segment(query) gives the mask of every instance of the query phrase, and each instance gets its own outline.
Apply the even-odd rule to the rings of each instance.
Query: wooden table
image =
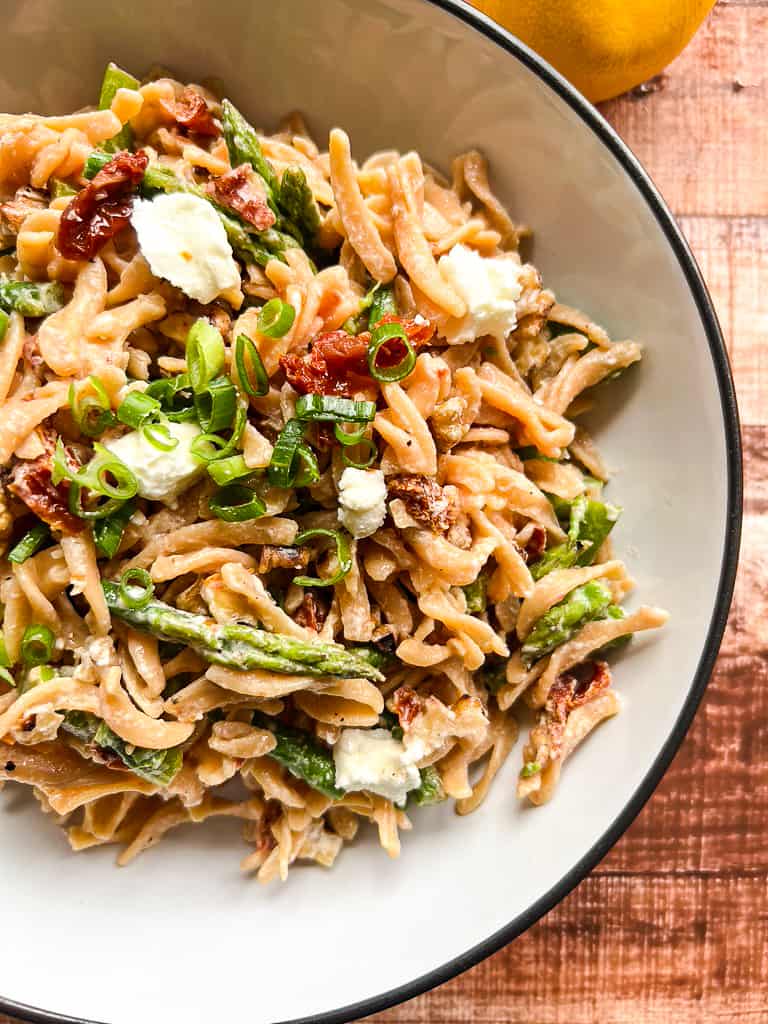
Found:
[[[631,828],[594,872],[558,907],[499,954],[437,990],[369,1019],[380,1024],[764,1024],[768,1021],[768,592],[765,579],[768,545],[768,0],[722,0],[686,52],[668,70],[658,90],[643,97],[627,96],[604,105],[604,113],[642,161],[680,221],[711,289],[728,345],[739,397],[745,452],[745,513],[740,574],[728,629],[709,689],[687,738],[661,785]]]
[[[497,955],[438,990],[369,1019],[380,1024],[760,1024],[768,1022],[768,643],[768,589],[762,576],[768,554],[768,281],[768,0],[722,0],[688,50],[669,68],[660,89],[641,98],[628,96],[604,105],[604,112],[647,167],[681,222],[713,294],[727,340],[739,393],[745,450],[746,502],[741,570],[728,630],[708,693],[681,751],[648,806],[600,866],[554,911]]]

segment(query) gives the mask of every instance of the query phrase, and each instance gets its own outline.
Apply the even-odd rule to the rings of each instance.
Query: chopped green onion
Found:
[[[68,399],[73,418],[80,432],[89,437],[98,437],[110,426],[115,422],[115,416],[112,411],[110,399],[104,386],[100,379],[95,376],[90,376],[76,388],[74,382],[70,385]],[[90,388],[91,394],[87,393]]]
[[[294,481],[293,486],[297,487],[306,487],[316,482],[320,476],[317,458],[312,449],[306,443],[302,443],[298,446],[297,455],[299,463],[299,469]]]
[[[217,459],[208,464],[208,473],[219,486],[224,486],[255,472],[246,465],[244,457],[240,454],[227,457]]]
[[[354,401],[347,398],[328,395],[312,394],[307,394],[299,397],[296,403],[296,417],[301,420],[341,422],[370,422],[376,414],[376,403],[371,401]]]
[[[335,543],[338,566],[337,571],[330,576],[325,578],[302,576],[293,577],[293,583],[302,587],[325,586],[335,585],[348,574],[352,567],[352,561],[349,542],[346,534],[341,531],[319,528],[304,530],[296,535],[293,544],[298,546],[315,537],[323,537],[333,539]]]
[[[268,468],[268,480],[275,486],[286,488],[294,486],[296,475],[299,469],[298,463],[299,459],[298,450],[303,441],[304,431],[304,426],[298,419],[292,419],[287,422],[276,441]]]
[[[134,390],[128,393],[123,401],[117,409],[117,417],[119,421],[134,429],[138,429],[161,411],[161,402],[146,392]]]
[[[174,377],[158,379],[149,383],[144,393],[156,399],[161,403],[163,416],[173,422],[188,422],[197,420],[197,414],[194,404],[194,396],[188,374],[182,374]]]
[[[221,376],[209,382],[205,390],[195,395],[194,400],[198,420],[204,432],[214,433],[231,425],[235,415],[237,394],[235,386],[227,376]]]
[[[347,431],[342,423],[336,423],[334,426],[334,432],[336,438],[342,446],[347,447],[356,445],[365,439],[368,428],[368,423],[364,423],[355,429]]]
[[[193,325],[188,334],[186,345],[186,355],[187,371],[195,395],[205,391],[212,380],[222,372],[225,359],[225,345],[220,333],[206,318],[200,318]]]
[[[190,447],[191,452],[198,458],[205,462],[210,463],[215,460],[221,460],[233,454],[240,440],[247,421],[247,408],[244,401],[240,400],[237,404],[234,422],[230,438],[226,440],[217,434],[209,432],[203,433],[194,438]]]
[[[8,313],[4,310],[0,309],[0,342],[4,339],[9,325],[10,317]]]
[[[526,762],[523,767],[520,774],[522,778],[528,778],[541,772],[541,763],[534,761],[532,762]]]
[[[363,437],[358,445],[368,454],[363,454],[357,459],[353,458],[350,452],[353,446],[343,446],[341,454],[343,463],[347,466],[352,468],[365,469],[371,466],[378,456],[378,449],[374,441],[371,438]]]
[[[99,554],[111,559],[118,552],[126,525],[137,508],[134,501],[128,501],[120,507],[110,516],[95,520],[92,528],[95,545]]]
[[[126,606],[132,609],[141,609],[149,603],[154,593],[154,584],[149,573],[145,569],[135,566],[124,571],[119,582],[119,590],[121,599]]]
[[[178,446],[178,438],[172,436],[168,427],[167,423],[163,422],[146,424],[141,428],[141,432],[147,442],[156,448],[162,451],[170,451],[174,449]]]
[[[51,481],[56,485],[65,479],[70,482],[69,495],[69,506],[72,513],[82,518],[95,519],[110,515],[118,509],[122,502],[134,497],[138,490],[138,481],[130,469],[111,452],[98,442],[94,444],[94,458],[87,465],[74,472],[68,465],[63,441],[59,437],[54,454]],[[81,500],[83,488],[109,500],[85,509]]]
[[[269,392],[269,382],[267,374],[259,353],[253,341],[247,335],[239,334],[235,343],[235,366],[240,388],[251,397],[263,397]],[[250,360],[251,370],[249,374],[246,356]],[[252,383],[251,375],[252,374],[254,383]]]
[[[11,662],[7,650],[4,638],[0,634],[0,667],[7,668],[11,667]]]
[[[252,489],[238,483],[231,483],[221,488],[214,496],[209,499],[209,508],[218,518],[226,522],[238,522],[254,519],[264,515],[266,511],[266,504]]]
[[[294,323],[295,315],[295,308],[277,297],[268,301],[260,311],[257,322],[257,329],[260,334],[272,338],[282,338],[290,329]]]
[[[15,689],[16,684],[14,679],[10,672],[4,667],[0,666],[0,679]]]
[[[62,180],[54,178],[50,178],[48,182],[48,187],[51,198],[54,199],[64,197],[70,197],[77,194],[77,190]]]
[[[49,661],[53,653],[55,642],[54,632],[47,626],[40,624],[30,624],[24,631],[21,644],[21,657],[24,664],[29,667],[42,665]]]
[[[393,288],[390,286],[384,286],[380,287],[377,285],[373,292],[371,299],[369,315],[369,329],[373,329],[385,315],[397,315],[398,310]]]
[[[367,352],[367,361],[370,374],[376,380],[385,383],[398,381],[406,377],[412,372],[416,362],[416,354],[406,333],[401,324],[392,322],[378,325],[372,332]],[[402,360],[393,367],[381,367],[377,365],[377,357],[382,346],[392,339],[398,339],[405,347],[406,353]]]
[[[39,522],[32,527],[17,543],[8,554],[8,560],[15,564],[21,564],[38,551],[47,541],[51,535],[49,525]]]

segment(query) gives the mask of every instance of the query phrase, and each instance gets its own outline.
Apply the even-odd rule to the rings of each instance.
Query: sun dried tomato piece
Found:
[[[294,619],[298,625],[316,632],[320,631],[327,616],[327,610],[315,592],[311,590],[307,590],[304,595],[302,603],[294,614]]]
[[[371,336],[368,331],[354,336],[339,330],[320,335],[311,344],[310,351],[304,356],[289,355],[281,358],[280,363],[290,384],[301,393],[331,394],[350,397],[357,392],[369,389],[375,384],[370,375],[367,362],[367,351]],[[429,322],[390,316],[382,318],[382,323],[396,322],[402,325],[412,345],[416,348],[426,343],[434,334],[434,327]],[[406,353],[402,341],[393,337],[378,350],[377,365],[383,368],[394,366],[401,362]]]
[[[252,167],[243,164],[221,176],[211,179],[207,186],[207,191],[217,203],[234,211],[243,219],[259,230],[264,230],[272,226],[276,219],[274,214],[268,205],[263,191],[259,185]]]
[[[455,519],[455,515],[442,486],[433,479],[421,474],[396,476],[389,479],[387,483],[389,496],[401,499],[404,503],[406,511],[413,519],[435,532],[444,533],[449,529]]]
[[[180,97],[175,100],[172,105],[168,104],[164,105],[177,124],[188,131],[203,136],[214,137],[220,135],[220,129],[203,96],[188,85],[183,91]]]
[[[524,558],[528,564],[535,562],[544,554],[546,547],[547,534],[543,527],[536,525],[532,530],[528,541],[523,551]]]
[[[91,182],[76,195],[62,213],[57,238],[57,248],[65,258],[76,260],[90,260],[102,246],[129,224],[133,201],[132,191],[141,180],[148,164],[148,155],[142,150],[135,153],[121,151],[97,173]]]
[[[392,696],[390,705],[397,717],[402,728],[407,729],[424,707],[424,701],[411,687],[401,686]]]
[[[18,462],[13,471],[7,488],[17,497],[39,518],[52,528],[65,534],[77,534],[87,527],[85,521],[73,515],[69,510],[68,500],[69,484],[65,480],[55,486],[52,481],[52,456],[48,452],[34,460]],[[79,468],[79,464],[70,459],[73,468]]]

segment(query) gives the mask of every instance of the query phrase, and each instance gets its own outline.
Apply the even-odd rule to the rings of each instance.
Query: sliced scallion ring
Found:
[[[355,445],[361,442],[366,436],[368,424],[362,424],[358,427],[350,431],[346,430],[343,424],[337,422],[334,426],[334,433],[336,438],[342,446],[346,447]]]
[[[277,297],[268,301],[260,311],[257,322],[257,329],[260,334],[272,338],[281,338],[289,331],[293,324],[295,317],[295,308]]]
[[[286,488],[294,486],[296,474],[298,470],[298,450],[303,441],[304,433],[304,426],[298,419],[292,419],[286,423],[276,441],[267,471],[269,481],[275,486]]]
[[[167,423],[161,421],[156,423],[148,423],[141,427],[141,432],[146,441],[156,448],[162,451],[171,451],[177,447],[179,442],[178,439],[171,434]]]
[[[341,422],[369,422],[374,418],[376,411],[376,403],[371,401],[356,401],[343,397],[315,394],[310,393],[300,396],[296,403],[295,415],[299,420]]]
[[[266,504],[252,489],[241,484],[231,483],[219,490],[214,496],[209,499],[209,508],[218,518],[226,522],[240,522],[261,517],[266,513]]]
[[[117,417],[119,421],[134,429],[138,429],[161,411],[161,402],[146,392],[134,390],[128,393],[123,401],[117,409]]]
[[[186,345],[186,359],[188,376],[195,394],[201,394],[208,386],[223,370],[225,358],[225,348],[223,339],[219,331],[206,318],[200,318],[193,325],[188,334]]]
[[[294,545],[299,546],[316,537],[332,539],[335,543],[338,566],[336,572],[326,578],[303,576],[293,577],[293,583],[301,587],[332,586],[339,582],[348,574],[352,567],[352,560],[348,536],[342,531],[320,528],[304,530],[295,536]]]
[[[365,469],[371,466],[378,456],[378,449],[374,441],[370,438],[366,437],[362,437],[356,446],[349,445],[343,446],[341,454],[342,460],[346,466],[359,469]],[[364,453],[360,459],[354,459],[351,453],[353,447],[358,447],[362,448]]]
[[[81,433],[89,437],[98,437],[111,425],[115,422],[115,417],[112,411],[109,397],[103,384],[97,376],[90,376],[77,387],[74,382],[70,385],[68,399],[73,418]]]
[[[168,378],[161,378],[151,382],[144,393],[158,400],[162,406],[162,412],[166,419],[175,422],[182,422],[195,421],[197,417],[190,380],[186,373]]]
[[[214,433],[230,426],[236,413],[237,395],[235,386],[227,375],[213,379],[202,392],[195,394],[194,401],[197,418],[203,431],[207,433]]]
[[[53,654],[55,643],[55,637],[53,632],[49,627],[42,624],[31,624],[25,629],[21,643],[21,655],[22,661],[26,666],[31,667],[42,665],[48,662]]]
[[[119,591],[122,601],[129,609],[141,609],[149,603],[154,593],[154,584],[149,573],[145,569],[135,566],[124,571],[119,582]]]
[[[239,386],[249,397],[264,397],[269,391],[269,380],[261,358],[253,341],[247,335],[241,334],[236,338],[234,355],[236,372]]]
[[[240,454],[223,458],[219,458],[212,461],[207,466],[208,472],[215,483],[222,487],[242,478],[251,475],[254,471],[246,465],[244,457]]]
[[[416,362],[416,355],[412,345],[402,325],[398,323],[389,322],[380,324],[373,329],[367,351],[367,362],[371,377],[382,383],[389,383],[401,380],[406,377],[412,372]],[[382,367],[377,364],[377,358],[380,350],[389,340],[398,339],[405,348],[406,352],[402,360],[394,366],[388,367]]]

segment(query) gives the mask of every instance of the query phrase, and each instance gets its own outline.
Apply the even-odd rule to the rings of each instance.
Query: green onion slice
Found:
[[[291,328],[295,319],[295,308],[277,297],[268,301],[262,308],[258,316],[257,329],[260,334],[272,338],[282,338]]]
[[[39,522],[32,527],[17,543],[10,551],[7,556],[9,561],[15,564],[21,564],[37,552],[49,539],[51,535],[49,526],[43,522]]]
[[[276,441],[267,471],[269,481],[275,486],[286,488],[294,486],[296,475],[299,469],[299,457],[298,450],[303,441],[304,431],[304,426],[298,419],[292,419],[287,422]]]
[[[130,469],[111,452],[98,442],[94,444],[94,457],[87,465],[76,471],[71,470],[67,462],[63,441],[59,438],[54,452],[52,476],[52,482],[56,485],[65,479],[70,482],[69,495],[69,508],[72,513],[82,518],[95,519],[110,515],[118,509],[124,501],[134,498],[138,491],[138,481]],[[82,504],[82,493],[83,489],[108,500],[87,507]]]
[[[129,520],[136,510],[136,505],[134,501],[127,501],[112,514],[104,518],[95,519],[92,529],[95,545],[99,554],[111,559],[118,551],[124,532]]]
[[[0,310],[0,342],[4,339],[9,325],[10,317],[9,313],[4,310]]]
[[[11,667],[11,662],[7,650],[4,638],[0,634],[0,667],[7,668]]]
[[[99,436],[116,421],[112,411],[109,397],[103,384],[97,376],[90,376],[76,388],[74,382],[70,385],[68,399],[73,418],[80,432],[89,437],[95,437]]]
[[[353,446],[347,445],[342,448],[342,460],[345,465],[354,468],[365,469],[371,466],[378,456],[378,449],[375,443],[371,438],[363,437],[358,443],[359,447],[363,449],[364,454],[358,459],[353,458],[350,453]]]
[[[171,435],[168,425],[164,422],[148,423],[141,427],[141,432],[145,439],[154,447],[162,451],[170,451],[176,448],[179,442],[177,438]]]
[[[342,422],[369,422],[374,418],[376,411],[376,403],[371,401],[354,401],[347,398],[327,395],[313,394],[307,394],[299,397],[296,403],[296,417],[300,420]]]
[[[235,343],[235,365],[239,386],[249,397],[263,397],[269,392],[269,380],[260,355],[253,341],[247,335],[239,334]],[[250,360],[250,372],[248,365]]]
[[[4,667],[0,666],[0,679],[15,689],[16,684],[14,679],[10,672]]]
[[[21,644],[21,657],[24,664],[29,667],[33,667],[45,664],[49,661],[53,653],[55,642],[54,632],[47,626],[40,624],[30,624],[24,631]]]
[[[370,374],[376,380],[385,383],[398,381],[406,377],[412,372],[416,362],[416,355],[412,345],[403,327],[398,323],[390,323],[381,324],[373,329],[367,352],[367,361]],[[405,347],[406,353],[401,361],[394,366],[388,367],[381,367],[377,365],[377,357],[382,346],[391,339],[398,339]]]
[[[224,375],[213,379],[202,392],[195,394],[194,402],[198,420],[203,432],[214,433],[231,425],[236,412],[237,396],[236,388],[230,379]]]
[[[362,424],[350,431],[346,430],[344,425],[340,423],[335,423],[334,428],[335,437],[343,447],[358,445],[366,437],[368,427],[367,423]]]
[[[349,542],[347,535],[341,531],[319,528],[304,530],[295,536],[294,545],[299,546],[316,537],[332,538],[335,542],[338,565],[337,571],[330,576],[323,578],[318,577],[298,576],[293,578],[293,583],[302,587],[325,586],[335,585],[348,574],[352,567],[352,561]]]
[[[124,604],[130,609],[141,609],[149,603],[154,593],[154,584],[149,573],[145,569],[135,566],[124,571],[119,582],[119,593]]]
[[[306,443],[302,443],[298,446],[297,455],[299,462],[299,468],[295,478],[293,486],[298,487],[307,487],[314,483],[318,480],[320,475],[317,457],[311,448]]]
[[[252,489],[241,484],[231,483],[219,490],[214,496],[209,499],[209,508],[218,518],[226,522],[238,522],[254,519],[264,515],[266,511],[266,504]]]
[[[214,461],[209,462],[207,469],[214,482],[223,487],[243,477],[251,475],[254,471],[246,465],[244,457],[239,454],[223,458],[219,458]]]
[[[211,463],[215,460],[225,459],[234,453],[240,440],[247,421],[247,408],[244,401],[238,401],[231,436],[227,441],[217,434],[210,432],[203,433],[194,438],[190,447],[191,452],[203,462]]]
[[[130,391],[117,410],[117,417],[119,421],[134,429],[139,429],[152,418],[161,412],[161,403],[145,391]]]
[[[186,354],[187,372],[195,395],[205,391],[212,380],[223,372],[225,357],[225,348],[223,339],[219,331],[206,318],[200,318],[193,325],[188,334],[186,345]]]
[[[157,379],[149,384],[144,393],[160,401],[165,418],[174,422],[195,421],[197,417],[190,380],[187,374],[182,374],[174,377]]]

